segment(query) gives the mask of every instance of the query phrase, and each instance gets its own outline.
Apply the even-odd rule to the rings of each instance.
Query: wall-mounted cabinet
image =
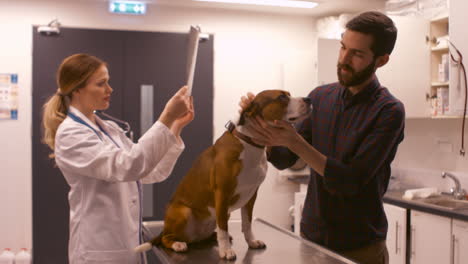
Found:
[[[451,43],[453,43],[463,55],[466,66],[466,60],[468,57],[468,37],[466,23],[466,10],[468,10],[468,1],[464,0],[450,0],[449,15],[449,34]],[[449,96],[449,101],[450,115],[463,116],[465,97],[465,83],[461,69],[458,64],[452,62],[450,65]],[[459,59],[454,49],[451,48],[451,51],[454,55],[455,59]]]
[[[429,44],[430,52],[430,74],[431,82],[428,99],[431,101],[431,117],[444,117],[450,114],[449,103],[449,66],[450,62],[449,51],[449,19],[447,15],[443,17],[437,18],[430,21],[430,33],[426,40]]]
[[[430,102],[425,96],[430,94],[431,86],[431,76],[427,73],[430,66],[430,56],[428,56],[430,27],[430,23],[427,19],[420,17],[391,16],[398,30],[398,35],[396,44],[388,63],[382,67],[378,69],[376,73],[381,84],[389,89],[390,93],[404,103],[406,114],[406,118],[427,118],[431,116]],[[336,66],[337,58],[340,46],[340,41],[333,39],[318,39],[317,69],[318,77],[317,76],[318,85],[337,81],[336,72]]]
[[[465,104],[465,82],[460,64],[456,61],[460,59],[455,47],[461,52],[462,56],[466,58],[468,55],[468,37],[465,24],[466,16],[466,11],[468,7],[468,2],[465,0],[450,0],[448,15],[443,17],[437,18],[430,21],[430,34],[428,40],[430,44],[431,64],[430,70],[431,76],[431,89],[428,96],[432,98],[432,103],[433,107],[431,113],[432,118],[459,118],[463,116]],[[455,60],[451,59],[452,55]]]
[[[430,20],[419,17],[391,17],[398,29],[398,36],[395,48],[391,56],[389,63],[376,72],[383,85],[388,87],[393,94],[405,104],[406,118],[459,118],[463,116],[465,96],[465,84],[459,64],[450,59],[450,51],[454,55],[455,59],[459,59],[454,48],[450,47],[449,40],[459,49],[465,59],[468,58],[468,36],[465,25],[466,13],[468,6],[468,1],[462,0],[451,0],[447,15]]]
[[[430,20],[422,17],[391,16],[398,30],[397,42],[388,64],[378,69],[377,74],[381,84],[389,89],[389,91],[405,105],[406,118],[458,118],[463,116],[465,92],[465,85],[459,64],[453,62],[450,58],[450,51],[454,53],[454,49],[449,47],[448,39],[458,48],[466,60],[468,56],[468,36],[465,24],[468,1],[464,0],[451,0],[447,15]],[[329,59],[337,57],[336,45],[340,45],[338,40],[319,40],[318,49],[318,85],[332,81],[336,81],[336,59]]]
[[[413,17],[391,16],[398,30],[397,40],[393,51],[387,64],[377,70],[377,75],[381,84],[389,89],[390,92],[404,104],[406,113],[406,118],[427,118],[430,114],[429,112],[430,106],[425,96],[430,85],[430,78],[427,72],[429,65],[429,57],[427,54],[427,48],[426,37],[429,33],[429,24],[428,20],[420,17]]]

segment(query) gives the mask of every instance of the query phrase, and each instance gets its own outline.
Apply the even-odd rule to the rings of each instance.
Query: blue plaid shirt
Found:
[[[382,198],[387,188],[391,172],[390,165],[394,158],[399,144],[403,139],[405,113],[403,104],[386,90],[376,79],[355,96],[339,83],[334,83],[318,87],[309,94],[314,108],[310,116],[298,126],[298,131],[310,144],[327,157],[327,160],[323,177],[312,170],[301,221],[301,230],[304,236],[312,241],[334,250],[345,250],[359,248],[386,238],[388,223],[383,209]],[[293,165],[298,157],[285,147],[273,147],[267,159],[279,169],[284,169]]]

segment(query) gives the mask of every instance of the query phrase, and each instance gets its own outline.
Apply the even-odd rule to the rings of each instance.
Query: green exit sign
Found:
[[[146,3],[137,2],[131,1],[111,1],[109,4],[109,11],[112,13],[141,15],[146,13]]]

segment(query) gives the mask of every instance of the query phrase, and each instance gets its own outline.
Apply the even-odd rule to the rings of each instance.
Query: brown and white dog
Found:
[[[285,120],[293,123],[303,119],[311,110],[309,98],[292,98],[288,92],[279,90],[266,90],[257,95],[247,109],[242,112],[237,126],[233,126],[227,131],[210,147],[201,153],[186,176],[182,180],[178,186],[167,208],[164,221],[164,228],[161,234],[152,240],[135,248],[136,253],[151,249],[152,245],[162,245],[177,252],[182,252],[188,249],[187,244],[208,239],[216,233],[220,257],[230,260],[237,258],[231,247],[228,229],[228,222],[231,211],[241,208],[242,228],[246,242],[250,248],[257,249],[265,247],[265,243],[256,239],[251,229],[252,213],[258,190],[266,175],[267,169],[266,149],[252,142],[249,136],[249,121],[247,117],[259,116],[272,125],[274,120]]]

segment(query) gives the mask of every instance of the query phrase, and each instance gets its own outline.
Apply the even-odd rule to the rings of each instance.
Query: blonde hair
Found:
[[[56,93],[49,98],[43,106],[43,118],[42,122],[43,126],[43,142],[49,146],[51,150],[55,150],[55,136],[59,126],[67,116],[69,107],[72,97],[73,92],[84,87],[93,73],[97,71],[102,65],[106,65],[106,63],[96,57],[86,54],[74,54],[64,59],[58,69],[56,77],[58,88]],[[53,158],[53,154],[49,155]]]

